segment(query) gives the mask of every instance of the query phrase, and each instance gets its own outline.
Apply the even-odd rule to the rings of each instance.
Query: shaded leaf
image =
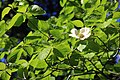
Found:
[[[37,5],[31,5],[28,11],[33,15],[35,16],[45,14],[46,13],[42,8]]]

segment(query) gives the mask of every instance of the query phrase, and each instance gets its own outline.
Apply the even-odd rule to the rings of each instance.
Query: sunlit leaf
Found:
[[[75,20],[71,22],[77,27],[83,27],[84,25],[82,21],[78,20]]]
[[[17,11],[20,12],[26,13],[24,12],[26,12],[29,5],[21,5],[23,6],[19,6]]]
[[[7,29],[9,29],[14,26],[14,25],[22,14],[18,13],[10,20],[10,21],[8,25]]]
[[[24,47],[25,53],[26,51],[28,55],[29,53],[30,57],[33,53],[33,48],[31,46],[28,46]]]
[[[6,66],[4,63],[0,62],[0,70],[5,70]]]
[[[10,80],[10,76],[11,77],[8,73],[4,71],[1,76],[2,80]]]
[[[50,30],[50,34],[51,33],[53,37],[63,39],[64,37],[63,30],[60,30],[56,29],[54,30]]]
[[[79,44],[79,47],[78,45],[77,49],[82,52],[83,50],[84,48],[85,50],[86,45]]]
[[[62,7],[66,4],[67,0],[60,0],[60,4]]]
[[[50,52],[52,48],[53,47],[46,47],[48,48],[44,48],[40,53],[39,52],[38,59],[43,60],[47,57]]]
[[[7,8],[4,8],[3,12],[2,10],[2,15],[1,19],[3,19],[6,14],[8,14],[11,9],[10,7],[5,7]]]
[[[0,22],[0,37],[6,32],[6,28],[7,26],[4,20],[3,20],[1,21]]]

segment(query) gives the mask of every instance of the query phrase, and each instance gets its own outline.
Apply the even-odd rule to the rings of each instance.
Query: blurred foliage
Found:
[[[120,46],[120,31],[119,22],[120,14],[119,3],[115,0],[109,0],[111,1],[103,0],[83,0],[83,2],[79,0],[60,0],[60,4],[62,8],[58,16],[51,16],[46,20],[42,20],[38,18],[48,12],[41,7],[37,4],[33,4],[33,0],[15,0],[14,2],[4,6],[1,13],[0,30],[0,79],[5,80],[62,80],[84,80],[82,79],[89,80],[105,80],[107,79],[112,80],[116,80],[120,78],[120,66],[119,61],[115,64],[115,59],[119,52],[118,50]],[[91,35],[88,39],[82,40],[77,39],[69,36],[71,29],[75,28],[79,30],[84,27],[91,28]],[[15,33],[11,35],[11,29],[14,29],[17,28],[16,32],[21,32],[22,35]],[[24,31],[27,26],[26,33],[22,33],[21,26]],[[0,1],[0,6],[2,7],[4,3]],[[18,35],[17,36],[12,35]]]

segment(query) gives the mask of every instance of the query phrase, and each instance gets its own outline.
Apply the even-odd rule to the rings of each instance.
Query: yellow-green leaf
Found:
[[[82,21],[80,20],[75,20],[71,22],[77,27],[83,27],[84,25]]]
[[[2,12],[2,15],[1,19],[3,19],[6,14],[8,14],[11,9],[10,7],[6,7]]]
[[[4,63],[0,62],[0,70],[4,70],[6,67],[6,65]]]

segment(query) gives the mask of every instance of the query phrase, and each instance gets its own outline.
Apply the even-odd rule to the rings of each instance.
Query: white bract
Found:
[[[81,0],[81,4],[83,4],[83,0]]]
[[[21,6],[25,4],[23,2],[19,2],[20,7]]]
[[[37,5],[33,5],[32,8],[32,10],[34,10],[38,11],[39,10],[39,6]]]
[[[87,38],[91,35],[91,31],[90,28],[85,28],[87,27],[83,28],[82,28],[78,31],[77,29],[73,28],[71,31],[72,34],[69,34],[69,36],[77,38],[81,40],[83,40]]]

